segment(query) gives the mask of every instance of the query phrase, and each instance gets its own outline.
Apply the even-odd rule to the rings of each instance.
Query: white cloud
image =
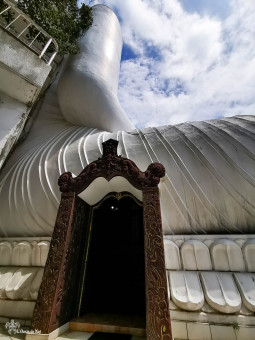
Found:
[[[135,124],[139,127],[157,125],[174,124],[186,121],[210,119],[221,116],[231,116],[237,114],[255,114],[255,24],[255,0],[221,0],[229,2],[229,15],[220,17],[211,15],[186,12],[177,0],[107,0],[95,2],[103,3],[116,10],[121,20],[123,40],[136,53],[137,58],[122,62],[120,75],[119,98],[124,109]],[[148,46],[159,52],[160,58],[152,58],[148,52]]]

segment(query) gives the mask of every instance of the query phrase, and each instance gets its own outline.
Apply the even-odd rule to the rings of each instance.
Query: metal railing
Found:
[[[53,61],[58,53],[58,45],[56,41],[51,36],[32,20],[29,16],[25,14],[12,2],[8,0],[2,0],[5,6],[5,7],[0,13],[0,26],[9,32],[26,45],[31,49],[50,66]],[[30,36],[32,31],[36,36]]]

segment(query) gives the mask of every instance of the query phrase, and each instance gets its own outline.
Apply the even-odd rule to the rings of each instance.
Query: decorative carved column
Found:
[[[76,280],[78,273],[79,266],[80,248],[83,237],[82,238],[83,225],[87,211],[85,202],[73,193],[62,194],[62,196],[52,237],[48,258],[46,264],[42,282],[40,288],[38,298],[35,307],[32,323],[32,327],[41,331],[42,333],[47,334],[69,321],[75,316],[77,302],[76,300],[77,284]]]
[[[164,250],[160,207],[159,192],[158,187],[154,188],[143,189],[144,232],[145,244],[145,270],[146,292],[146,340],[172,340],[171,331],[170,318],[168,302],[167,286],[166,271],[165,267]]]

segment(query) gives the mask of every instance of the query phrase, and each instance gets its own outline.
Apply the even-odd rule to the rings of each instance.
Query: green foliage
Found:
[[[5,24],[6,24],[10,23],[13,19],[14,18],[13,13],[9,12],[11,11],[7,11],[3,13],[0,19],[1,21],[3,20]],[[2,1],[4,0],[0,0],[0,12],[2,12],[5,8],[6,10],[7,5]]]
[[[238,332],[240,329],[240,325],[236,322],[234,322],[233,325],[234,330],[236,330]]]
[[[92,9],[83,3],[79,9],[76,0],[18,0],[17,5],[22,11],[28,15],[41,27],[56,40],[59,46],[59,54],[61,55],[69,53],[71,54],[75,54],[79,52],[79,48],[77,44],[77,39],[92,25]],[[36,33],[34,28],[30,28],[27,37],[32,39]],[[43,37],[39,36],[38,41],[43,43]]]

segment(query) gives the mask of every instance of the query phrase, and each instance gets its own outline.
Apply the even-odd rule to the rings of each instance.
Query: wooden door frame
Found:
[[[165,167],[159,163],[151,163],[145,172],[141,172],[134,162],[130,160],[117,155],[118,141],[110,139],[103,143],[103,153],[102,157],[86,166],[75,179],[69,171],[61,175],[58,182],[62,195],[51,242],[49,253],[32,320],[32,327],[46,334],[50,333],[72,319],[75,315],[75,310],[71,308],[76,305],[77,293],[77,278],[79,274],[79,262],[86,237],[83,226],[89,216],[87,205],[78,195],[82,192],[98,177],[103,177],[108,181],[117,176],[121,176],[128,180],[135,188],[142,191],[143,197],[144,250],[145,254],[146,323],[146,340],[172,340],[165,265],[159,192],[158,185],[161,179],[165,174]]]

